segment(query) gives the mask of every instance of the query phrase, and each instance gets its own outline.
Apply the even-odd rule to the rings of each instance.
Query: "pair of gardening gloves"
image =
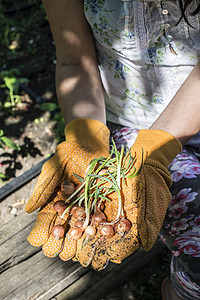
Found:
[[[130,155],[134,157],[134,166],[129,170],[129,174],[138,173],[134,178],[127,178],[122,183],[121,188],[123,212],[125,217],[131,222],[132,226],[128,232],[122,235],[117,233],[112,237],[108,239],[101,239],[98,233],[85,242],[85,234],[78,240],[69,239],[67,235],[63,238],[59,240],[55,239],[51,233],[51,229],[55,224],[59,224],[60,220],[53,208],[53,203],[60,199],[57,192],[63,180],[68,179],[76,184],[80,184],[74,173],[84,178],[86,170],[91,160],[96,158],[109,156],[109,139],[110,135],[109,130],[104,124],[98,121],[90,119],[76,119],[69,123],[65,129],[65,134],[66,140],[58,146],[55,155],[44,164],[43,168],[33,192],[25,207],[26,212],[30,213],[40,208],[35,224],[28,238],[29,243],[34,246],[41,246],[45,255],[49,257],[55,257],[57,254],[62,260],[66,261],[70,259],[77,260],[84,266],[91,264],[94,269],[101,270],[106,267],[109,261],[119,263],[141,246],[146,250],[150,250],[156,240],[165,217],[166,211],[171,199],[169,188],[171,184],[171,177],[167,169],[168,166],[180,151],[182,147],[179,141],[170,134],[161,130],[140,130],[135,142],[130,150]],[[104,212],[108,221],[112,221],[116,218],[118,210],[118,198],[116,192],[110,195],[111,201],[106,201]],[[67,213],[62,220],[62,224],[66,229],[69,219],[69,213]]]

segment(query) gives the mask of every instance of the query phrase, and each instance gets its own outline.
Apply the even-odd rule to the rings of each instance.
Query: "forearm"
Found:
[[[60,107],[66,123],[67,123],[76,118],[87,118],[96,119],[104,123],[105,123],[105,107],[102,87],[97,64],[96,52],[92,32],[90,27],[85,17],[84,10],[84,2],[81,0],[42,0],[47,14],[53,37],[55,42],[57,59],[56,72],[56,85],[57,95]]]
[[[154,123],[150,129],[158,129],[166,131],[170,133],[178,139],[183,145],[194,135],[200,130],[200,63],[198,63],[190,74],[185,81],[164,111]]]
[[[72,120],[78,118],[87,118],[99,120],[105,124],[106,123],[105,108],[103,92],[102,86],[98,69],[96,65],[88,58],[88,62],[83,65],[79,64],[69,65],[62,66],[58,61],[56,69],[56,87],[58,100],[61,110],[63,116],[66,124]]]

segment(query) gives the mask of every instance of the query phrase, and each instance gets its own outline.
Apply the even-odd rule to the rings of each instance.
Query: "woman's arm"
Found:
[[[66,124],[72,120],[78,118],[89,118],[98,120],[104,123],[106,122],[105,111],[105,107],[102,86],[98,69],[95,48],[92,33],[84,14],[83,5],[83,0],[42,0],[46,11],[56,47],[57,62],[56,67],[56,88],[58,100]]]
[[[200,63],[198,63],[175,95],[172,100],[159,117],[153,124],[150,129],[158,129],[166,131],[170,133],[178,139],[179,139],[182,144],[184,144],[194,135],[200,130]]]

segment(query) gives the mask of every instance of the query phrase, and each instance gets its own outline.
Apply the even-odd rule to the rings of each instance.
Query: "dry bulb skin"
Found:
[[[63,227],[64,226],[59,225],[55,225],[52,229],[52,233],[51,231],[53,237],[57,240],[58,240],[64,237],[65,231]]]
[[[121,235],[123,235],[131,229],[132,225],[130,221],[126,219],[122,219],[118,222],[120,223],[116,223],[115,228],[116,232]]]
[[[75,209],[74,210],[72,214],[76,219],[81,220],[86,216],[86,213],[84,207],[80,207],[82,206],[78,207]]]
[[[67,235],[68,238],[70,239],[77,240],[81,238],[83,232],[82,228],[78,227],[80,228],[76,227],[71,227],[68,232]]]
[[[62,214],[65,210],[67,207],[66,203],[64,202],[66,201],[61,200],[59,200],[55,202],[53,206],[53,208],[55,211],[56,212],[59,214]]]
[[[78,205],[76,204],[71,208],[70,213],[70,215],[73,215],[74,211],[78,208]]]
[[[114,236],[114,230],[112,225],[103,225],[100,229],[99,231],[102,236],[106,238],[112,238],[110,237]]]
[[[82,228],[83,230],[84,226],[84,221],[82,220],[77,220],[74,225],[76,227]]]
[[[62,182],[61,188],[64,192],[66,196],[67,197],[71,195],[75,192],[75,185],[71,182],[67,180],[66,180]]]
[[[62,182],[58,193],[64,194],[65,198],[54,203],[54,209],[58,216],[58,224],[60,224],[67,213],[69,217],[67,221],[70,228],[66,231],[66,236],[68,239],[77,240],[83,236],[84,232],[86,236],[82,246],[84,246],[87,241],[98,233],[99,239],[96,243],[100,243],[102,240],[112,238],[115,234],[124,235],[130,230],[132,225],[130,221],[124,217],[124,213],[122,204],[121,183],[126,178],[134,178],[141,172],[143,161],[137,173],[134,166],[135,160],[130,154],[128,149],[125,153],[123,146],[120,152],[116,150],[116,146],[113,141],[113,147],[109,157],[102,157],[91,161],[86,171],[84,179],[76,174],[73,175],[81,182],[77,185],[67,179]],[[118,209],[117,214],[114,220],[108,222],[107,217],[104,211],[107,202],[111,201],[108,195],[114,192],[117,194],[118,200]],[[65,231],[62,225],[56,225],[52,229],[52,234],[56,239],[60,239],[64,237]],[[130,170],[134,170],[131,174]]]
[[[104,213],[99,210],[98,211],[94,213],[91,220],[91,224],[95,226],[97,226],[104,221],[106,221],[106,217]]]
[[[94,236],[96,233],[96,227],[92,225],[88,225],[85,229],[85,231],[86,235],[90,237],[90,236]]]

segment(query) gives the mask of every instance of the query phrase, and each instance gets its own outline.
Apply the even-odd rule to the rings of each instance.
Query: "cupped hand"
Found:
[[[78,241],[76,255],[74,260],[78,260],[83,266],[87,266],[91,263],[92,267],[97,270],[101,270],[107,266],[109,261],[119,263],[141,246],[146,250],[150,250],[156,240],[165,217],[166,211],[171,199],[169,188],[171,184],[171,177],[167,169],[168,166],[175,157],[182,149],[180,142],[169,133],[159,130],[139,130],[139,134],[126,159],[126,167],[131,156],[133,164],[124,178],[120,178],[121,186],[121,196],[122,206],[119,210],[119,198],[116,192],[110,194],[110,201],[106,201],[105,208],[103,212],[106,216],[106,222],[101,223],[99,228],[107,223],[111,224],[114,229],[114,235],[108,238],[101,234],[99,229],[96,235],[88,239],[85,235]],[[123,227],[121,224],[127,220],[131,222],[131,228]]]
[[[69,210],[61,220],[53,206],[55,202],[62,199],[63,192],[62,189],[62,182],[65,180],[69,180],[74,183],[75,187],[81,184],[80,183],[74,174],[84,178],[87,167],[90,161],[95,158],[109,155],[109,130],[104,124],[98,121],[90,119],[76,119],[68,124],[65,129],[65,133],[66,141],[58,145],[54,156],[43,165],[42,171],[39,177],[33,192],[26,204],[25,210],[28,214],[40,208],[34,227],[28,237],[29,243],[34,246],[39,246],[43,245],[42,249],[46,256],[53,257],[59,254],[60,258],[64,260],[67,260],[75,256],[77,245],[77,240],[70,239],[67,235],[60,239],[56,239],[52,234],[52,227],[58,224],[63,226],[64,230],[67,229],[69,217]]]

